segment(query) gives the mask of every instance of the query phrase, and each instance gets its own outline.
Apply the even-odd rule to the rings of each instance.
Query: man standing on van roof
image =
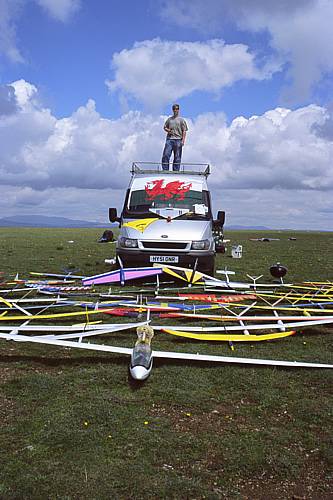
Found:
[[[179,171],[180,167],[182,152],[182,147],[184,146],[186,135],[188,128],[186,122],[183,118],[179,116],[179,104],[173,104],[172,108],[173,112],[173,116],[169,117],[166,121],[164,125],[164,129],[167,133],[166,141],[163,153],[162,160],[162,166],[163,170],[169,170],[169,163],[172,151],[174,155],[173,162],[173,171]]]

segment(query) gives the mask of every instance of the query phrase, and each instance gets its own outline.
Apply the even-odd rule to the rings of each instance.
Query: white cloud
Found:
[[[166,21],[177,25],[180,27],[191,27],[205,34],[209,33],[219,34],[230,20],[236,22],[244,22],[247,17],[250,24],[253,18],[258,18],[258,16],[279,16],[293,15],[302,11],[303,9],[315,4],[319,0],[295,0],[291,2],[287,0],[251,0],[251,3],[247,0],[192,0],[189,2],[186,0],[159,0],[157,3],[161,17]]]
[[[13,63],[24,63],[24,58],[18,46],[16,32],[16,22],[24,10],[29,8],[29,0],[0,0],[0,57],[2,54]],[[80,7],[80,0],[33,0],[49,15],[58,21],[67,22]]]
[[[0,207],[1,217],[17,215],[38,215],[61,216],[73,219],[78,219],[92,221],[108,222],[108,206],[121,206],[123,199],[123,191],[119,190],[107,189],[98,191],[93,189],[87,189],[83,190],[75,187],[65,188],[49,188],[42,191],[34,189],[30,187],[16,186],[0,186]]]
[[[211,40],[204,42],[193,42],[165,41],[157,39],[135,43],[132,49],[125,49],[113,55],[112,64],[115,75],[114,80],[108,80],[107,84],[110,92],[119,91],[123,94],[133,96],[144,103],[147,108],[156,110],[162,105],[188,95],[195,91],[205,91],[219,93],[223,88],[231,85],[236,81],[243,79],[251,79],[260,80],[271,77],[272,72],[277,70],[278,66],[272,64],[260,67],[255,58],[246,45],[242,44],[225,44],[223,40]]]
[[[13,87],[15,93],[16,99],[18,106],[22,109],[29,108],[30,106],[35,107],[34,98],[37,93],[37,88],[33,85],[26,81],[22,79],[11,83],[11,87]]]
[[[326,110],[327,110],[325,122],[322,124],[316,124],[314,125],[314,129],[318,135],[332,142],[333,138],[333,103],[331,103],[327,106]]]
[[[303,189],[311,188],[318,189],[333,189],[333,172],[332,168],[333,150],[333,144],[318,137],[313,128],[314,124],[324,124],[327,118],[326,109],[313,105],[293,111],[289,111],[278,108],[258,117],[254,117],[239,123],[237,119],[232,122],[230,128],[234,143],[226,158],[230,163],[232,172],[226,180],[227,187],[258,188],[266,188]]]
[[[23,62],[23,58],[19,50],[16,46],[16,32],[15,19],[20,13],[24,0],[0,0],[0,55],[3,54],[12,62],[16,63]]]
[[[242,30],[254,32],[269,32],[271,46],[276,52],[289,66],[288,76],[291,80],[291,84],[285,91],[285,98],[295,102],[300,102],[309,97],[312,89],[323,78],[333,71],[333,32],[332,28],[333,10],[333,2],[329,0],[300,0],[296,1],[256,0],[252,2],[245,0],[193,0],[189,3],[185,0],[169,0],[162,3],[161,13],[164,18],[178,25],[189,26],[202,31],[221,35],[228,21],[232,21]]]
[[[92,100],[68,117],[57,119],[39,103],[36,87],[21,80],[10,85],[17,93],[18,111],[0,117],[0,170],[2,205],[7,212],[15,213],[36,213],[37,207],[41,213],[52,215],[56,213],[73,217],[103,220],[108,206],[120,206],[129,178],[129,171],[132,160],[160,161],[164,142],[163,124],[166,117],[135,112],[130,112],[117,119],[106,119],[98,113]],[[333,143],[326,135],[331,122],[330,111],[322,107],[311,105],[295,110],[278,108],[250,118],[238,117],[229,125],[222,113],[200,115],[193,121],[188,118],[189,132],[183,155],[184,162],[210,162],[213,166],[213,174],[210,179],[215,209],[227,208],[230,223],[240,223],[270,225],[277,227],[303,227],[332,228]]]
[[[318,190],[312,191],[310,196],[308,190],[295,190],[291,191],[280,189],[269,190],[261,189],[254,189],[240,192],[236,190],[213,190],[214,210],[224,209],[226,213],[226,225],[261,226],[272,228],[285,229],[289,228],[296,229],[333,230],[332,217],[333,210],[332,193],[324,193]]]
[[[49,15],[57,20],[64,22],[68,21],[73,14],[80,8],[80,0],[35,0],[40,6],[46,10]]]
[[[285,90],[285,99],[295,102],[308,98],[314,85],[333,70],[333,32],[332,28],[333,10],[333,2],[329,0],[318,0],[311,2],[307,2],[302,8],[290,13],[287,9],[279,14],[272,16],[270,12],[257,12],[243,20],[243,25],[249,29],[258,30],[267,29],[271,35],[271,46],[291,64],[288,74],[292,81],[292,85]]]

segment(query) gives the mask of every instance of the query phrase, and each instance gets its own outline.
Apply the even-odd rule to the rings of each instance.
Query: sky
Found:
[[[160,161],[165,140],[164,124],[174,102],[178,102],[189,129],[183,152],[183,162],[210,163],[213,171],[208,181],[212,194],[214,211],[226,210],[226,225],[261,226],[279,229],[333,230],[333,57],[333,0],[140,0],[0,0],[0,216],[33,215],[59,216],[108,223],[108,206],[121,209],[133,161]]]

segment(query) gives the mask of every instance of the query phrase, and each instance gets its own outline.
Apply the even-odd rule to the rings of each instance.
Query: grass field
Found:
[[[157,361],[150,379],[139,387],[128,379],[127,358],[82,351],[0,341],[0,499],[97,499],[101,498],[282,499],[329,499],[333,497],[332,414],[332,384],[333,374],[329,371],[238,366],[214,366],[203,364]],[[114,244],[97,244],[101,229],[28,229],[0,228],[0,270],[6,274],[28,276],[29,271],[61,272],[66,267],[86,276],[107,271],[103,260],[114,255]],[[218,256],[217,267],[236,271],[236,280],[246,279],[246,275],[264,275],[263,280],[269,280],[269,266],[278,261],[289,267],[288,280],[292,282],[304,280],[333,280],[333,233],[241,231],[228,233],[231,244],[243,244],[243,259],[231,259],[227,254]],[[227,345],[185,342],[159,334],[154,341],[154,348],[250,357],[327,362],[332,363],[332,329],[321,328],[278,341],[256,345],[238,344],[233,354]],[[135,334],[121,332],[111,337],[112,344],[133,346]],[[277,237],[281,240],[268,243],[250,242],[249,237]],[[290,235],[296,237],[296,241],[287,240]]]

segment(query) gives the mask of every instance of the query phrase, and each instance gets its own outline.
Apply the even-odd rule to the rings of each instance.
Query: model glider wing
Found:
[[[191,284],[202,282],[205,280],[208,280],[216,282],[221,282],[217,279],[195,270],[196,269],[185,268],[169,265],[161,265],[162,269],[165,273]]]
[[[274,340],[286,337],[292,335],[296,333],[295,331],[289,331],[278,333],[272,333],[259,335],[229,334],[199,334],[169,329],[164,329],[163,331],[169,334],[180,337],[203,341],[215,341],[240,342],[246,341],[255,342],[269,340]]]
[[[153,357],[158,358],[175,359],[191,361],[221,363],[250,364],[255,365],[278,366],[297,368],[326,368],[331,369],[333,368],[333,364],[327,364],[303,362],[273,360],[265,359],[243,358],[227,356],[206,355],[174,352],[153,351]]]
[[[85,286],[92,285],[104,284],[120,282],[127,280],[132,280],[140,278],[145,278],[149,276],[154,276],[162,273],[162,267],[143,267],[141,268],[124,268],[109,272],[89,277],[82,280]]]
[[[199,326],[181,326],[183,331],[192,332],[199,332],[203,333],[216,332],[224,332],[236,330],[262,330],[273,329],[292,328],[309,327],[328,324],[333,324],[333,319],[315,320],[310,320],[293,322],[279,323],[277,317],[277,322],[269,324],[254,324],[246,325],[242,324],[238,325],[208,326],[209,327]],[[153,325],[154,330],[174,330],[174,325]],[[246,321],[246,315],[241,319],[239,318],[234,320],[239,321]]]
[[[123,226],[125,227],[127,226],[133,228],[142,233],[143,233],[148,226],[159,219],[160,218],[144,218],[146,219],[141,219],[124,223]]]
[[[272,360],[247,358],[230,357],[211,355],[204,355],[196,354],[159,351],[153,351],[152,356],[156,358],[177,359],[181,360],[220,363],[227,363],[246,364],[259,365],[278,366],[298,368],[302,367],[307,368],[325,368],[332,369],[333,365],[329,364],[314,363]],[[26,342],[67,347],[100,351],[122,354],[131,355],[134,349],[98,344],[91,344],[87,343],[61,340],[42,339],[41,337],[32,337],[21,335],[13,335],[0,333],[0,338],[7,340],[19,341]]]
[[[131,348],[118,347],[105,345],[101,344],[94,344],[65,340],[61,340],[38,337],[39,336],[26,336],[19,334],[15,335],[0,333],[0,338],[16,341],[23,342],[28,342],[40,344],[52,345],[73,348],[85,349],[99,351],[109,352],[122,354],[126,354],[130,355],[132,352]]]

